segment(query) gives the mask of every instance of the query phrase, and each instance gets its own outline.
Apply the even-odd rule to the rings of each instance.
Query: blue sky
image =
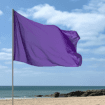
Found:
[[[77,52],[82,55],[83,61],[81,66],[79,67],[62,67],[58,66],[52,67],[38,67],[30,65],[16,61],[14,61],[14,86],[105,86],[105,0],[2,0],[0,3],[0,86],[11,86],[12,84],[12,8],[19,13],[24,16],[36,22],[38,22],[42,24],[50,24],[55,25],[64,30],[75,30],[79,34],[80,38],[77,45]]]

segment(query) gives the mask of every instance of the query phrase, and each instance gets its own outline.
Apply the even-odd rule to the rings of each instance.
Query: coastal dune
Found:
[[[105,95],[101,96],[96,96],[82,97],[66,97],[52,98],[41,98],[27,99],[14,99],[14,105],[105,105]],[[12,105],[12,99],[7,99],[5,100],[0,100],[0,105]]]

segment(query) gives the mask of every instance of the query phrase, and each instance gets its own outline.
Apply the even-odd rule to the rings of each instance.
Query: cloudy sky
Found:
[[[11,86],[12,84],[12,8],[19,13],[27,18],[39,23],[49,25],[55,25],[64,30],[75,30],[79,34],[80,38],[77,45],[77,52],[82,55],[83,61],[81,66],[79,67],[61,67],[57,66],[53,67],[37,67],[16,61],[14,61],[14,86],[105,86],[105,0],[2,0],[0,3],[0,86]]]

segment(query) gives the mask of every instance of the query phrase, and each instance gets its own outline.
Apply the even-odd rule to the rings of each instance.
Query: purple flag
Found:
[[[15,11],[14,12],[14,60],[17,61],[23,62],[31,65],[43,67],[41,66],[61,66],[72,67],[76,67],[81,66],[82,62],[82,56],[76,52],[76,49],[77,43],[80,38],[77,32],[75,31],[70,31],[62,30],[56,26],[54,25],[45,25],[35,22],[24,17]]]

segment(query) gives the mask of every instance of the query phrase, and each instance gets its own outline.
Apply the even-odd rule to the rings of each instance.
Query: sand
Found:
[[[105,96],[90,96],[88,97],[67,97],[53,98],[38,98],[36,99],[37,98],[31,99],[14,99],[14,105],[105,105]],[[12,99],[7,99],[5,100],[0,100],[0,105],[12,105]]]

